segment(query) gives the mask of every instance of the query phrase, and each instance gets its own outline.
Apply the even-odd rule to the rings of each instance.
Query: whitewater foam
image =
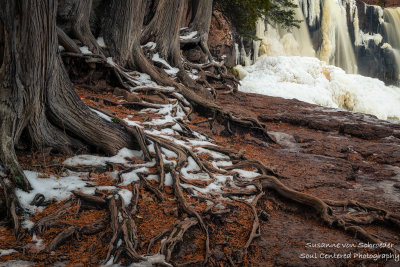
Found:
[[[365,113],[374,115],[380,119],[385,119],[400,120],[400,88],[387,86],[380,80],[353,74],[346,74],[344,70],[321,61],[316,58],[306,57],[284,57],[286,56],[273,57],[261,56],[254,65],[243,67],[239,67],[237,70],[243,78],[239,90],[243,92],[255,93],[290,99],[294,98],[308,103],[335,108],[341,108],[356,112]]]

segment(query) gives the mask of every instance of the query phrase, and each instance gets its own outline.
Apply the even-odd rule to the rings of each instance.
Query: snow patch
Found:
[[[107,63],[112,66],[116,66],[116,64],[113,60],[112,57],[107,57]]]
[[[29,230],[33,229],[31,228],[36,224],[30,220],[24,220],[21,225],[22,225],[22,228]]]
[[[3,256],[12,255],[10,254],[17,253],[17,251],[13,249],[9,249],[5,250],[0,249],[0,257]]]
[[[148,43],[142,46],[143,47],[149,48],[150,50],[154,50],[157,46],[157,44],[153,42],[148,42]]]
[[[124,203],[127,208],[131,202],[132,196],[133,196],[132,192],[126,189],[121,189],[118,193],[124,201]]]
[[[24,171],[25,174],[33,189],[29,192],[26,192],[20,189],[16,189],[16,194],[19,200],[22,207],[29,211],[33,213],[40,208],[29,204],[34,198],[36,194],[40,194],[44,195],[45,199],[49,200],[53,199],[57,201],[61,201],[66,199],[72,195],[71,191],[76,190],[80,190],[86,193],[94,193],[95,188],[91,187],[87,187],[87,185],[92,185],[92,183],[87,181],[83,181],[81,177],[73,176],[59,177],[51,176],[48,178],[39,178],[39,173],[34,172],[30,171]]]
[[[138,158],[142,156],[142,152],[140,151],[131,150],[126,148],[122,148],[118,153],[118,154],[112,157],[107,157],[88,155],[81,155],[75,156],[71,158],[66,159],[63,164],[70,166],[84,165],[93,166],[106,166],[107,162],[125,164],[129,165],[131,164],[131,160],[129,159],[136,157]]]
[[[80,47],[80,51],[84,54],[92,54],[92,53],[88,48],[87,46],[82,46],[84,47]]]
[[[380,80],[353,74],[346,74],[344,70],[321,61],[315,58],[301,57],[268,57],[262,56],[254,65],[242,68],[246,74],[240,85],[239,90],[245,92],[256,93],[289,99],[297,99],[308,103],[335,108],[343,108],[351,111],[365,113],[374,115],[381,119],[400,119],[400,88],[387,86]]]
[[[158,62],[164,65],[167,69],[165,71],[166,73],[174,76],[175,75],[179,72],[179,69],[177,68],[172,67],[169,63],[162,58],[160,57],[158,53],[157,53],[153,55],[152,60],[156,62]]]
[[[138,263],[134,263],[129,266],[131,267],[151,267],[157,265],[167,266],[171,266],[171,267],[173,266],[165,261],[165,256],[160,254],[154,254],[156,255],[147,256],[149,255],[144,255],[145,261],[142,261]]]
[[[183,40],[187,40],[192,39],[198,35],[198,32],[196,31],[192,31],[194,32],[191,32],[186,35],[180,36],[180,39]]]
[[[97,40],[98,45],[103,48],[107,47],[106,46],[105,41],[104,43],[104,38],[102,37],[98,37]]]
[[[105,119],[105,120],[110,122],[112,121],[110,116],[107,115],[97,110],[90,108],[90,110],[91,110],[101,117],[101,118]]]

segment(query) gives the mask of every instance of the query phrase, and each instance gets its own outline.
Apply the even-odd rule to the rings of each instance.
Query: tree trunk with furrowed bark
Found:
[[[68,33],[70,33],[72,37],[80,41],[82,45],[87,46],[89,50],[95,53],[101,53],[101,49],[98,44],[91,30],[90,25],[90,19],[93,6],[93,0],[60,0],[58,6],[58,12],[59,22],[63,21],[61,28]]]
[[[75,92],[58,54],[58,48],[56,24],[56,1],[37,0],[33,1],[24,1],[2,0],[1,5],[5,8],[1,18],[4,23],[5,40],[3,65],[0,71],[1,90],[0,101],[0,158],[3,164],[9,171],[16,185],[26,190],[30,188],[29,184],[17,160],[14,147],[20,141],[22,133],[25,131],[35,149],[41,150],[49,147],[64,152],[73,149],[85,149],[91,146],[109,154],[114,154],[123,147],[136,147],[133,139],[119,124],[107,121],[101,118],[81,101]]]
[[[65,152],[80,149],[95,148],[111,154],[123,147],[136,145],[129,134],[117,123],[109,122],[99,117],[80,101],[74,90],[58,53],[59,41],[68,52],[79,53],[79,45],[87,45],[93,54],[104,57],[89,24],[91,12],[102,10],[97,16],[101,17],[100,34],[109,48],[107,52],[119,65],[134,67],[143,72],[148,73],[157,83],[181,87],[181,93],[187,96],[190,100],[202,105],[208,102],[197,97],[168,77],[165,72],[154,66],[143,52],[139,42],[154,41],[157,45],[156,51],[172,65],[179,67],[180,71],[179,77],[189,88],[199,92],[204,96],[210,97],[208,92],[189,78],[183,68],[180,47],[179,34],[184,12],[188,10],[183,1],[161,0],[152,3],[153,10],[149,11],[148,3],[142,0],[131,0],[100,2],[95,0],[96,10],[94,10],[92,0],[76,1],[78,0],[46,1],[21,1],[1,0],[3,8],[1,15],[0,47],[2,67],[0,73],[1,86],[0,119],[1,126],[0,139],[0,158],[3,164],[10,172],[16,185],[28,191],[30,185],[17,161],[14,148],[18,143],[23,132],[35,149],[50,148]],[[203,40],[207,40],[212,8],[212,1],[194,1],[192,8],[195,12],[190,27],[200,32]],[[146,9],[152,17],[142,32]],[[212,105],[207,107],[215,112]],[[74,43],[74,38],[78,39],[78,44]]]
[[[181,58],[179,36],[180,28],[184,13],[185,7],[184,1],[166,0],[160,0],[153,18],[143,31],[141,43],[144,44],[150,41],[157,43],[157,50],[162,58],[173,64],[175,66],[181,66]]]
[[[194,0],[192,6],[193,4],[193,19],[189,25],[189,29],[193,31],[197,31],[200,36],[200,45],[204,53],[206,53],[211,61],[212,57],[207,44],[208,40],[209,31],[211,23],[212,16],[213,0]]]
[[[104,15],[102,19],[102,25],[101,34],[105,40],[105,44],[109,46],[110,53],[119,65],[124,66],[128,64],[132,66],[134,62],[134,58],[133,51],[139,52],[140,44],[140,37],[145,11],[144,12],[145,5],[143,0],[111,0],[106,3],[105,7]]]

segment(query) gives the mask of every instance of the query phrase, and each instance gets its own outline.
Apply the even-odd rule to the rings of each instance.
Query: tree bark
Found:
[[[1,20],[0,21],[0,69],[1,67],[3,62],[4,52],[4,26]],[[1,13],[0,16],[1,18]]]
[[[156,68],[144,54],[140,44],[140,38],[142,36],[142,29],[144,21],[145,10],[149,8],[149,3],[143,0],[124,0],[120,1],[116,0],[112,0],[107,4],[103,13],[102,30],[102,34],[106,44],[110,46],[110,53],[119,64],[123,66],[127,65],[131,66],[134,65],[138,70],[148,74],[158,83],[164,85],[171,85],[171,80],[166,73]],[[179,39],[177,39],[178,43],[178,47],[177,48],[180,53]],[[154,17],[151,23],[155,24],[155,20]],[[174,37],[179,38],[178,33]]]
[[[102,34],[106,44],[110,47],[110,52],[118,64],[122,66],[127,66],[128,62],[132,63],[132,52],[135,46],[140,46],[139,40],[144,18],[145,9],[146,7],[143,0],[109,0],[106,6],[102,22]]]
[[[193,19],[188,28],[192,31],[197,31],[200,36],[200,45],[204,53],[206,53],[210,60],[212,60],[212,56],[210,52],[207,44],[208,40],[209,31],[211,23],[212,15],[213,0],[193,0],[192,4],[193,6]]]
[[[5,55],[3,65],[0,71],[0,159],[18,187],[29,190],[30,185],[18,163],[14,147],[20,138],[22,131],[26,129],[34,147],[40,149],[51,147],[61,151],[79,148],[83,149],[87,146],[97,148],[105,153],[113,154],[123,147],[138,147],[131,135],[119,124],[107,121],[99,117],[82,102],[75,92],[67,74],[57,53],[58,46],[56,24],[56,15],[57,1],[35,0],[30,1],[18,0],[0,0],[1,6],[6,8],[1,19],[5,25]]]
[[[181,57],[179,36],[181,24],[183,18],[185,7],[184,1],[168,0],[160,0],[157,7],[154,17],[146,27],[142,34],[141,44],[151,41],[154,41],[157,45],[157,50],[162,58],[163,58],[169,62],[174,66],[181,67]]]
[[[77,44],[67,35],[65,33],[61,28],[57,27],[57,31],[58,39],[59,44],[63,46],[64,47],[66,51],[76,53],[81,53],[81,52]]]
[[[101,49],[96,40],[91,30],[89,21],[92,9],[93,0],[61,0],[59,5],[60,13],[65,13],[64,18],[68,20],[70,24],[72,36],[79,40],[82,44],[88,47],[90,51],[96,54],[102,53]]]

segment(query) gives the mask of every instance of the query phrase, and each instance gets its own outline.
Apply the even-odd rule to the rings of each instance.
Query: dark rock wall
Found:
[[[378,5],[384,7],[399,7],[400,5],[400,1],[398,0],[363,0],[363,2],[364,2],[371,5]]]

